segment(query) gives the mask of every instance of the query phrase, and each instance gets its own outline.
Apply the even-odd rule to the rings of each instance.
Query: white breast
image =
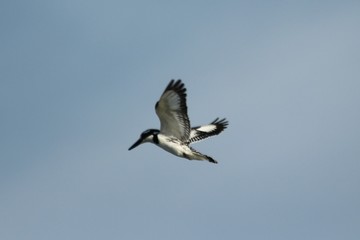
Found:
[[[167,151],[175,155],[180,157],[184,157],[184,154],[188,154],[192,152],[191,151],[189,147],[185,144],[184,144],[178,139],[171,137],[166,136],[162,134],[158,134],[159,143],[158,146]]]

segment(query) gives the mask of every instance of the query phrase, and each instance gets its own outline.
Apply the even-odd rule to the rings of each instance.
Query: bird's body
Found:
[[[186,95],[186,90],[183,83],[179,80],[175,81],[171,80],[155,107],[156,112],[160,120],[161,125],[160,130],[154,129],[148,129],[142,133],[138,141],[133,144],[129,149],[130,150],[143,143],[148,142],[153,143],[165,150],[177,156],[191,160],[206,160],[213,163],[217,163],[217,161],[206,155],[200,153],[190,147],[190,144],[218,134],[224,130],[227,127],[228,123],[225,118],[220,120],[218,118],[209,124],[191,128],[189,119],[187,114]]]
[[[158,146],[171,153],[177,156],[186,158],[190,159],[192,156],[192,152],[189,146],[190,145],[188,145],[184,143],[180,140],[174,137],[170,137],[162,134],[159,134],[158,137],[159,141]]]

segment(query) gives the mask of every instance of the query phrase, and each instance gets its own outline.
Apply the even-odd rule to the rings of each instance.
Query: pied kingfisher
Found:
[[[186,97],[186,89],[180,79],[176,81],[171,80],[158,101],[155,106],[156,113],[160,120],[160,130],[154,129],[149,129],[143,132],[140,137],[129,149],[130,150],[143,143],[150,142],[177,156],[192,160],[206,160],[213,163],[217,163],[217,161],[208,156],[198,152],[189,146],[190,144],[221,133],[228,126],[228,121],[224,118],[220,120],[217,118],[209,124],[191,128],[187,112]]]

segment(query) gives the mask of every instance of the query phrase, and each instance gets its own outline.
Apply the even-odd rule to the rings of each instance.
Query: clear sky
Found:
[[[259,240],[266,239],[289,240],[299,239],[360,240],[360,1],[95,1],[75,0],[53,1],[4,1],[0,4],[0,240],[125,239],[236,239]],[[178,158],[149,143],[131,151],[127,150],[145,129],[160,127],[153,107],[171,78],[182,79],[188,90],[189,115],[193,126],[207,123],[218,117],[228,117],[230,127],[221,135],[195,145],[196,149],[219,161],[218,165]]]

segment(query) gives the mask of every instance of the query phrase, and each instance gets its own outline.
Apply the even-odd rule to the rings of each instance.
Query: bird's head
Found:
[[[141,144],[148,142],[152,142],[156,141],[154,139],[155,137],[160,131],[156,129],[148,129],[141,133],[140,137],[139,138],[128,150],[131,150],[136,147],[140,145]]]

